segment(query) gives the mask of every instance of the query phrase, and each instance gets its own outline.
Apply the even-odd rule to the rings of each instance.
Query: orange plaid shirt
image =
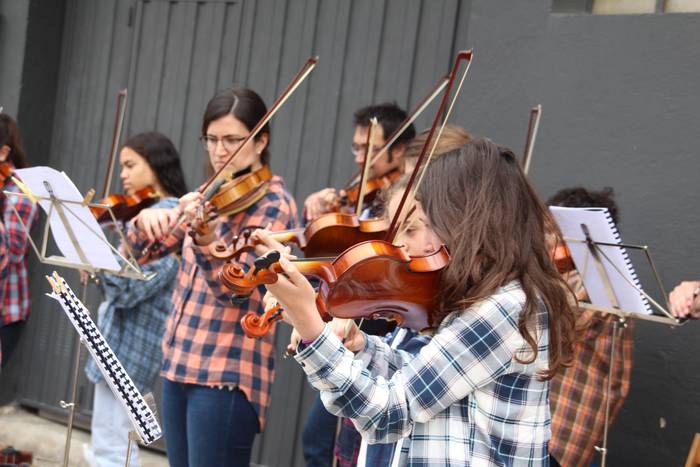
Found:
[[[261,430],[264,424],[266,411],[270,403],[271,386],[274,376],[274,333],[270,332],[260,340],[245,337],[239,321],[249,311],[264,312],[262,300],[264,287],[260,287],[242,304],[232,305],[229,291],[221,285],[218,277],[224,262],[209,256],[207,246],[196,245],[183,226],[170,237],[155,257],[179,251],[183,255],[172,298],[173,310],[166,323],[162,344],[164,362],[161,375],[170,381],[208,386],[236,386],[245,394],[258,414]],[[281,177],[275,176],[270,181],[268,192],[262,199],[247,209],[230,217],[221,218],[216,228],[216,237],[230,244],[233,237],[245,227],[266,227],[270,222],[272,231],[295,228],[298,223],[295,201],[286,190]],[[139,252],[145,245],[145,239],[130,231],[130,242]],[[255,256],[245,253],[239,260],[250,266]]]

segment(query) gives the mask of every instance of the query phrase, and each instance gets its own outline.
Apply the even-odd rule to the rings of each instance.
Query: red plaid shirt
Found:
[[[605,417],[605,391],[607,386],[614,324],[616,317],[581,308],[577,321],[577,328],[581,334],[576,344],[573,365],[557,374],[550,382],[550,398],[552,434],[549,444],[549,452],[563,467],[589,467],[596,452],[594,446],[601,444]],[[629,319],[626,327],[619,331],[615,339],[615,350],[610,397],[610,425],[614,421],[629,391],[632,365],[634,321]],[[577,274],[573,273],[568,280],[579,299],[586,299],[586,293]]]
[[[2,309],[0,313],[0,326],[27,319],[30,312],[30,298],[27,265],[29,242],[22,221],[29,230],[37,216],[37,206],[26,197],[10,195],[6,196],[0,191],[0,196],[2,200],[4,228],[1,233],[7,258],[7,265],[4,269],[6,276],[2,284],[2,291],[0,295],[2,299]],[[20,190],[11,180],[4,186],[4,191],[19,192]]]
[[[197,246],[182,227],[166,243],[158,254],[162,256],[177,251],[181,251],[182,259],[172,299],[174,309],[167,320],[162,343],[164,361],[162,375],[170,381],[209,386],[236,386],[244,392],[258,414],[261,428],[264,424],[266,410],[269,406],[271,387],[274,376],[274,335],[272,331],[262,339],[246,338],[239,321],[248,311],[263,312],[262,298],[264,287],[259,288],[241,305],[233,306],[230,301],[231,293],[219,283],[218,275],[224,263],[208,255],[208,247]],[[269,190],[261,200],[246,210],[229,217],[221,218],[216,228],[218,238],[230,243],[233,236],[245,227],[264,227],[271,223],[271,231],[295,228],[298,224],[295,201],[285,189],[281,177],[275,176],[270,181]],[[130,230],[129,237],[137,252],[146,244]],[[251,265],[254,256],[242,255],[241,262]]]

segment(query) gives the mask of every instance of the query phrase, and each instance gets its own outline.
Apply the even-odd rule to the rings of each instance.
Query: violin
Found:
[[[437,303],[436,291],[444,268],[449,262],[449,254],[444,246],[430,256],[410,257],[404,248],[379,240],[357,243],[336,258],[324,258],[302,259],[292,261],[304,276],[318,278],[321,284],[315,302],[324,321],[329,321],[333,318],[359,318],[395,320],[399,325],[419,331],[431,328],[434,324],[431,314]],[[278,274],[282,271],[278,261],[281,254],[274,250],[255,260],[253,267],[246,274],[237,263],[225,263],[220,274],[220,282],[232,292],[231,300],[235,303],[247,299],[259,285],[276,283]],[[259,333],[277,320],[269,316],[279,310],[270,310],[256,320],[251,317],[244,319],[257,328]]]
[[[558,243],[553,252],[553,260],[559,274],[563,275],[569,272],[576,270],[571,253],[569,249],[565,243]]]
[[[152,187],[146,187],[137,191],[131,195],[116,194],[112,194],[101,200],[97,206],[90,206],[91,211],[100,224],[112,222],[113,220],[126,222],[135,216],[142,210],[154,204],[160,197]],[[110,209],[112,213],[110,216]]]
[[[11,163],[6,161],[0,163],[0,189],[3,189],[8,180],[14,178],[15,173],[15,169]]]

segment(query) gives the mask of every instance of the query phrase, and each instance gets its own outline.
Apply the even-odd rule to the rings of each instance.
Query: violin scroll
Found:
[[[273,325],[278,321],[282,319],[282,310],[281,305],[277,304],[277,305],[267,310],[261,315],[254,312],[248,312],[240,321],[241,325],[246,336],[250,338],[261,338],[267,334],[271,330]]]

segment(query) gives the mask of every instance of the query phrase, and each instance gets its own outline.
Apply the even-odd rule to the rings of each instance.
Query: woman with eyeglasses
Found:
[[[218,275],[223,263],[209,255],[209,246],[216,238],[229,242],[244,227],[269,225],[271,230],[291,229],[297,226],[296,204],[279,176],[272,176],[259,199],[249,206],[202,220],[200,216],[204,196],[197,192],[184,195],[176,209],[144,209],[133,222],[129,237],[137,251],[159,238],[163,246],[155,256],[175,251],[181,252],[182,259],[173,296],[173,310],[167,322],[162,344],[163,356],[163,418],[168,457],[171,466],[249,466],[253,439],[264,425],[274,374],[274,334],[270,333],[260,340],[246,338],[240,324],[241,317],[250,311],[263,312],[262,293],[257,291],[243,303],[232,304],[229,293],[220,285]],[[204,113],[201,138],[212,170],[220,170],[267,111],[266,106],[258,94],[247,88],[235,88],[218,92],[209,102]],[[267,124],[256,137],[247,142],[225,170],[234,177],[259,170],[270,161],[270,128]],[[169,237],[162,239],[182,213],[186,219]],[[251,266],[253,256],[244,254],[239,260]]]

